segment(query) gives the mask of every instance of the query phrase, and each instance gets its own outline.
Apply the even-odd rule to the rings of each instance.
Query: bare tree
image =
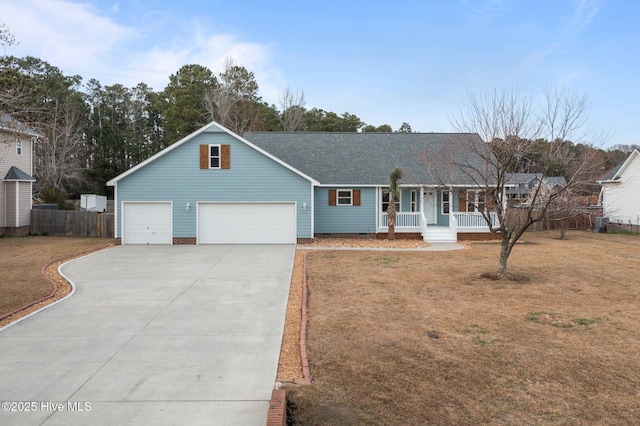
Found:
[[[491,232],[501,234],[501,245],[498,272],[504,276],[507,272],[508,259],[516,243],[533,223],[544,220],[548,212],[568,193],[578,193],[594,181],[603,166],[597,161],[595,149],[585,149],[578,159],[566,153],[567,141],[593,144],[601,140],[589,139],[592,134],[586,127],[586,116],[587,96],[569,93],[549,85],[543,92],[542,101],[538,103],[514,90],[498,92],[482,96],[469,91],[467,102],[463,109],[449,120],[456,130],[463,133],[478,133],[485,143],[472,143],[469,138],[458,140],[424,160],[433,172],[439,174],[443,185],[450,184],[451,180],[438,171],[446,164],[449,172],[461,173],[484,194],[476,200],[476,210],[481,212]],[[543,193],[544,186],[538,185],[530,195],[530,202],[522,206],[518,215],[509,214],[505,197],[505,190],[511,174],[522,171],[523,166],[546,170],[550,164],[562,164],[567,172],[567,186],[548,194]],[[549,141],[549,147],[544,156],[536,156],[537,141],[541,139]]]
[[[228,127],[235,107],[238,102],[238,99],[230,89],[225,86],[219,85],[206,94],[204,100],[207,111],[211,118],[223,125]]]
[[[304,92],[293,91],[287,87],[280,97],[281,115],[281,123],[285,132],[292,132],[304,130],[304,124],[306,110],[304,107],[305,105]]]
[[[68,184],[80,181],[83,177],[83,151],[86,147],[85,134],[82,129],[82,118],[79,113],[68,100],[63,100],[58,103],[53,111],[51,122],[45,125],[44,133],[48,136],[40,140],[36,148],[36,175],[38,188],[50,188],[63,193]]]
[[[0,45],[4,46],[4,47],[8,46],[17,45],[18,43],[15,38],[14,34],[10,32],[8,25],[5,23],[0,23]]]
[[[227,58],[224,71],[218,77],[218,84],[205,94],[204,102],[209,116],[227,128],[240,135],[256,126],[259,120],[260,109],[257,83],[254,74],[241,66],[235,65],[231,58]]]

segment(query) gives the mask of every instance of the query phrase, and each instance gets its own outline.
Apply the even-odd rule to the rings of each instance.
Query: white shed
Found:
[[[107,208],[107,197],[94,194],[81,194],[81,210],[85,211],[106,212]]]

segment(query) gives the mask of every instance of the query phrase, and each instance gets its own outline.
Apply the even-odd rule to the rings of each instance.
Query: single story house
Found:
[[[7,114],[0,113],[0,235],[26,235],[29,231],[32,203],[33,184],[36,179],[32,177],[34,172],[33,152],[34,144],[39,135],[32,129]]]
[[[461,172],[449,171],[449,182],[445,183],[424,165],[424,160],[432,150],[455,144],[457,140],[479,144],[484,144],[477,134],[413,133],[315,133],[249,132],[240,137],[214,121],[108,182],[115,190],[115,236],[124,244],[291,243],[324,235],[341,234],[367,234],[385,236],[388,230],[386,210],[390,201],[385,191],[391,169],[401,166],[406,177],[401,181],[402,193],[397,202],[396,235],[422,238],[428,241],[449,241],[491,234],[479,210],[484,207],[484,194],[478,186]]]
[[[603,208],[603,212],[604,216],[609,218],[611,222],[631,226],[637,226],[640,221],[640,151],[634,150],[625,161],[620,163],[597,181],[601,186],[599,203]]]

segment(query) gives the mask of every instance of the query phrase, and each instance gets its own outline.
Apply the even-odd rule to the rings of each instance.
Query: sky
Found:
[[[640,143],[640,2],[625,0],[429,0],[364,1],[346,0],[247,1],[243,0],[0,0],[0,22],[5,23],[20,44],[3,48],[6,55],[37,57],[59,68],[66,75],[81,75],[84,81],[94,78],[103,85],[122,84],[131,88],[142,81],[158,92],[168,84],[169,76],[187,64],[202,64],[217,74],[222,71],[227,57],[255,74],[263,100],[278,107],[281,94],[287,89],[304,93],[307,108],[315,107],[340,114],[347,112],[374,126],[388,124],[395,130],[407,121],[415,132],[454,132],[449,119],[463,109],[468,93],[485,94],[498,90],[515,90],[536,99],[548,84],[589,97],[589,128],[608,135],[604,146]]]

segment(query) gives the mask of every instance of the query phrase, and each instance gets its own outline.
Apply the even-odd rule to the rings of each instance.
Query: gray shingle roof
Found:
[[[0,113],[0,129],[5,131],[25,134],[31,136],[38,137],[40,136],[36,131],[15,119],[9,115],[5,113]]]
[[[248,132],[243,135],[245,139],[304,173],[319,181],[323,185],[387,185],[390,171],[396,167],[401,167],[406,175],[401,184],[414,184],[436,185],[440,183],[439,176],[447,175],[449,185],[469,185],[474,183],[458,169],[440,163],[437,176],[429,171],[423,160],[432,152],[465,144],[484,145],[478,134],[450,133],[335,133],[295,132],[291,133],[277,132]]]
[[[35,179],[15,166],[11,166],[4,178],[5,181],[35,181]]]
[[[553,186],[560,185],[561,187],[565,187],[568,185],[564,176],[547,176],[549,177],[544,177],[543,180],[547,183]]]
[[[542,173],[513,173],[508,176],[505,183],[510,184],[528,183],[535,179],[542,179],[543,175]]]
[[[598,179],[597,178],[597,182],[602,181],[607,181],[613,179],[613,178],[618,172],[628,159],[625,159],[618,164],[613,168],[606,173],[605,175]]]

